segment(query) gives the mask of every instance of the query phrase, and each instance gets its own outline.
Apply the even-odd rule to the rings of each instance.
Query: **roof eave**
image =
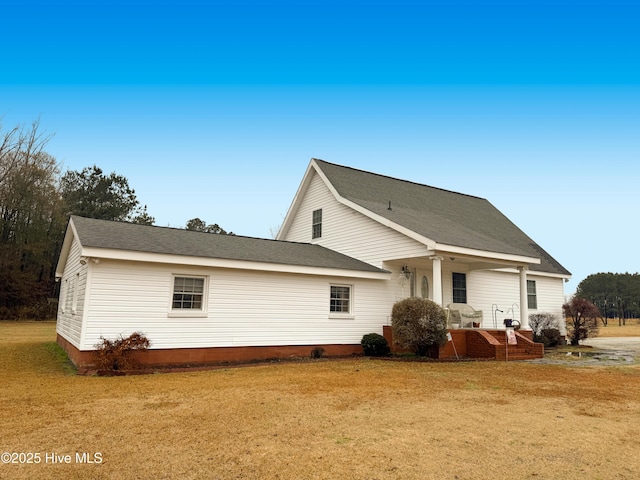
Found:
[[[280,240],[285,239],[297,211],[307,189],[311,181],[312,175],[312,171],[318,171],[319,169],[314,159],[312,158],[308,166],[301,182],[288,210],[284,220],[276,236],[276,240]]]
[[[58,261],[56,265],[55,274],[55,278],[58,279],[62,278],[68,257],[71,247],[74,238],[78,238],[77,230],[76,229],[72,217],[70,217],[65,234]]]
[[[223,268],[283,273],[308,274],[326,276],[361,278],[384,280],[388,279],[390,273],[384,270],[372,271],[333,267],[297,265],[230,259],[202,257],[123,250],[98,248],[99,247],[86,247],[82,249],[82,256],[100,259],[181,265],[189,266]]]
[[[521,255],[495,252],[473,249],[469,248],[443,244],[437,244],[433,254],[437,255],[441,254],[448,255],[459,255],[471,257],[495,260],[502,262],[508,265],[520,266],[531,265],[529,264],[538,265],[541,263],[541,259],[537,257],[532,257]]]

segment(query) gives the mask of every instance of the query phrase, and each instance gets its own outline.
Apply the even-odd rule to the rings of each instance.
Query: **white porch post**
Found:
[[[433,301],[439,305],[443,307],[442,286],[442,268],[441,263],[444,257],[438,256],[433,256],[429,258],[433,261]]]
[[[528,313],[528,306],[527,283],[527,273],[528,267],[524,266],[522,267],[518,267],[519,272],[520,286],[520,316],[521,328],[524,330],[530,330],[529,324]]]

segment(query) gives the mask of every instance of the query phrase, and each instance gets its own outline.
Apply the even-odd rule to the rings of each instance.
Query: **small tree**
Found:
[[[579,341],[597,335],[598,330],[597,319],[600,315],[599,309],[592,303],[586,299],[574,296],[569,302],[563,305],[563,311],[567,321],[568,336],[572,345],[579,345]]]
[[[446,344],[447,339],[446,318],[445,311],[438,305],[432,301],[415,297],[411,297],[395,303],[392,310],[392,327],[394,342],[405,348],[411,349],[417,356],[424,356],[435,348]]]

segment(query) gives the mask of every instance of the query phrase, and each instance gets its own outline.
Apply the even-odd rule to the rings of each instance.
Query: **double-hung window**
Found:
[[[528,309],[537,309],[537,303],[536,282],[533,280],[527,280],[527,291]]]
[[[176,312],[200,312],[204,311],[205,301],[205,285],[206,287],[205,277],[189,276],[174,276],[173,280],[172,311]]]
[[[330,285],[330,313],[335,314],[348,315],[352,313],[352,287],[349,285]]]
[[[322,235],[322,209],[312,211],[312,239],[320,238]]]

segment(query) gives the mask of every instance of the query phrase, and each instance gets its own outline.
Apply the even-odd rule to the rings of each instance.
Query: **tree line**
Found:
[[[155,220],[137,198],[126,177],[113,172],[108,174],[95,165],[76,171],[68,170],[63,174],[57,160],[44,150],[51,137],[42,133],[37,121],[28,126],[22,124],[6,131],[0,124],[0,319],[23,318],[47,318],[55,315],[57,291],[55,281],[55,269],[69,216],[76,215],[99,219],[130,222],[153,226]],[[228,233],[216,224],[208,225],[197,217],[188,221],[185,229],[224,234]]]
[[[609,319],[618,319],[619,324],[624,324],[628,318],[640,318],[640,273],[612,273],[599,273],[590,275],[579,284],[576,290],[576,296],[588,300],[597,307],[604,326],[608,324]]]

